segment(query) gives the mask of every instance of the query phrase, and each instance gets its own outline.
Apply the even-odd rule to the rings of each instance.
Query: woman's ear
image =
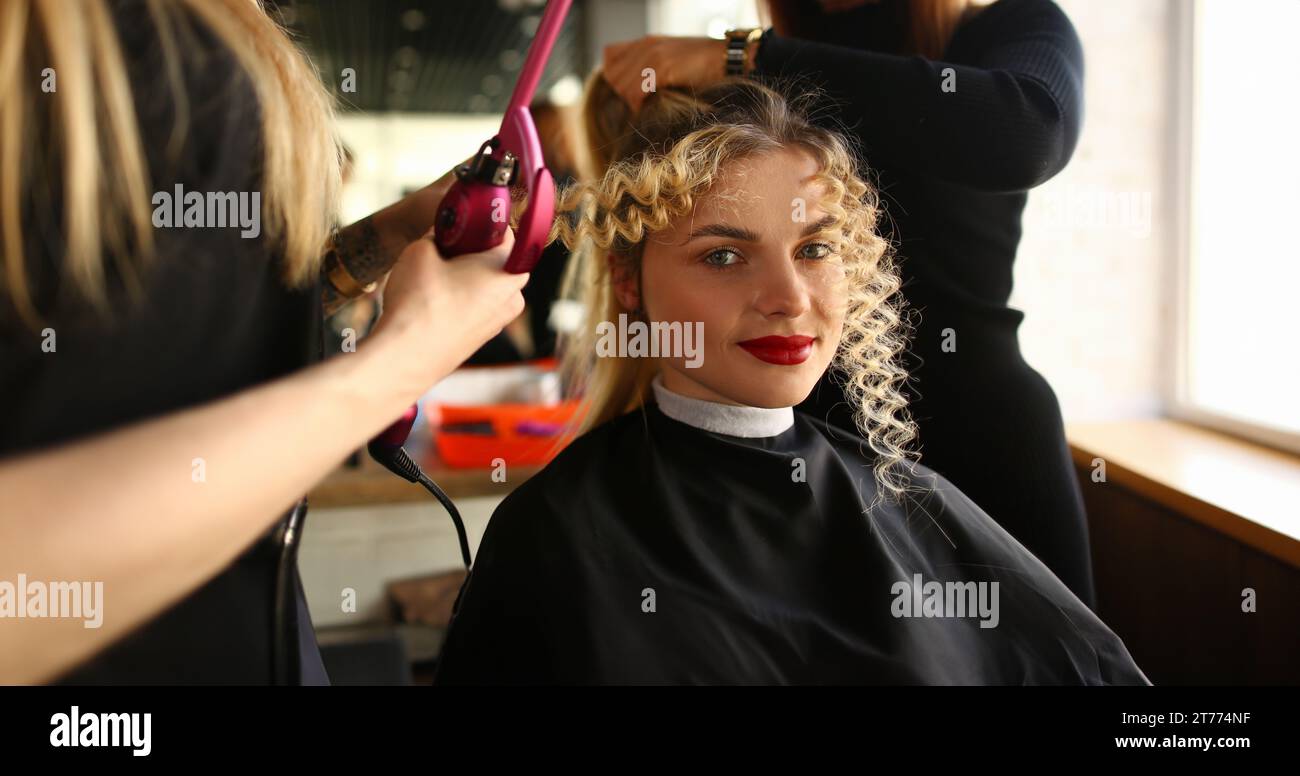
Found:
[[[620,304],[628,311],[640,310],[640,296],[636,274],[629,263],[619,261],[613,253],[606,254],[606,260],[610,270],[611,280],[615,295]]]

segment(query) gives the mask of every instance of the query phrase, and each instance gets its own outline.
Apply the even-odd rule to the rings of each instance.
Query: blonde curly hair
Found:
[[[899,361],[907,338],[891,244],[875,229],[881,213],[877,191],[858,174],[853,154],[841,135],[813,124],[806,109],[814,95],[787,98],[776,89],[747,78],[730,78],[698,92],[670,89],[651,94],[635,118],[597,70],[588,83],[584,104],[585,152],[581,179],[558,193],[558,217],[550,234],[573,252],[560,295],[583,303],[584,320],[575,330],[560,333],[561,371],[571,388],[581,393],[584,409],[574,431],[580,433],[642,406],[658,366],[653,359],[595,358],[598,325],[627,313],[613,292],[615,268],[639,273],[646,238],[692,212],[730,163],[746,157],[787,148],[803,149],[816,160],[819,172],[812,180],[824,185],[823,211],[834,217],[832,247],[842,258],[849,286],[844,329],[832,367],[854,409],[854,421],[875,455],[873,467],[879,496],[899,498],[908,490],[907,465],[916,431],[900,389],[907,376]]]

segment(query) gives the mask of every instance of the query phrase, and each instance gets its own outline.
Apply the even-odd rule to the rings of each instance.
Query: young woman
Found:
[[[633,122],[598,77],[588,94],[587,123],[602,177],[567,190],[556,232],[578,254],[570,282],[586,303],[587,321],[563,347],[571,375],[581,378],[586,410],[579,438],[505,500],[493,517],[455,611],[435,681],[439,683],[1147,683],[1121,641],[1038,560],[950,483],[908,457],[914,430],[901,395],[899,283],[887,242],[876,231],[877,195],[861,178],[841,137],[808,122],[801,102],[791,105],[775,91],[744,79],[724,81],[693,96],[667,89],[651,96]],[[656,358],[615,358],[598,342],[623,315],[639,323],[703,328],[699,352],[659,347]],[[855,434],[793,411],[833,365],[854,405]]]
[[[1007,306],[1027,192],[1061,171],[1071,159],[1083,119],[1083,50],[1070,18],[1051,0],[780,0],[765,0],[773,25],[746,47],[745,72],[756,77],[806,78],[824,91],[817,122],[847,127],[890,203],[882,225],[902,256],[899,269],[909,307],[920,312],[904,363],[909,374],[909,406],[923,440],[923,461],[950,479],[1051,568],[1090,607],[1094,596],[1086,514],[1065,437],[1060,407],[1051,386],[1021,356],[1016,332],[1024,314]],[[705,86],[723,77],[723,41],[707,38],[652,36],[606,47],[605,68],[614,89],[635,107],[644,98],[642,70],[653,67],[659,86]],[[851,402],[830,379],[821,381],[799,408],[835,424],[850,423]]]

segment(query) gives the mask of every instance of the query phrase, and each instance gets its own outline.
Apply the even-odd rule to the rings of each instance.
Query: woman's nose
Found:
[[[763,270],[758,277],[759,286],[756,297],[756,307],[764,316],[783,315],[790,318],[797,318],[808,310],[811,302],[807,285],[798,270],[797,263],[789,259],[778,261],[766,262]]]

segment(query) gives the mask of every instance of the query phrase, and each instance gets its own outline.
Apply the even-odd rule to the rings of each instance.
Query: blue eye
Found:
[[[800,249],[801,258],[819,260],[829,258],[834,251],[830,245],[823,243],[811,243],[804,246]],[[816,248],[821,250],[817,255],[807,255],[802,252],[810,248]]]
[[[739,255],[735,250],[724,248],[712,252],[706,255],[703,260],[706,265],[718,268],[724,268],[732,266],[740,261]],[[732,257],[732,261],[722,260],[715,260],[719,257],[728,257]]]

